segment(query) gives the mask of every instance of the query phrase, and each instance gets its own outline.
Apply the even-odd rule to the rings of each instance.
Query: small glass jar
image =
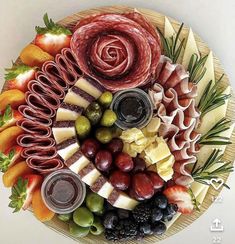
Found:
[[[111,109],[116,113],[117,117],[116,126],[124,130],[126,129],[133,128],[142,128],[146,126],[150,121],[152,117],[153,113],[153,106],[149,97],[147,93],[142,90],[137,88],[132,88],[134,89],[130,89],[118,92],[115,95],[111,105]]]
[[[82,204],[85,198],[86,194],[86,187],[84,183],[80,179],[78,175],[71,171],[67,169],[63,169],[54,172],[47,176],[42,184],[41,193],[43,200],[47,207],[54,212],[60,214],[66,214],[72,212]]]

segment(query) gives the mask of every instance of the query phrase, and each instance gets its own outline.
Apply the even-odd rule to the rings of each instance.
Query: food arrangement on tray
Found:
[[[36,27],[36,35],[33,41],[21,51],[20,58],[10,69],[6,69],[6,84],[0,98],[0,168],[3,173],[3,185],[12,189],[9,206],[16,212],[31,208],[37,219],[43,222],[54,221],[62,224],[74,238],[83,238],[89,235],[100,236],[109,241],[126,241],[164,235],[176,224],[181,215],[191,216],[201,209],[211,181],[227,175],[234,170],[232,164],[222,158],[227,145],[232,143],[230,139],[235,125],[225,116],[231,93],[230,87],[224,88],[220,85],[224,78],[215,76],[213,57],[211,50],[205,56],[200,53],[193,33],[190,28],[186,38],[182,38],[183,23],[176,31],[167,17],[164,18],[164,28],[157,26],[140,11],[131,9],[123,12],[104,11],[81,18],[66,26],[55,23],[45,13],[44,17],[45,27]]]

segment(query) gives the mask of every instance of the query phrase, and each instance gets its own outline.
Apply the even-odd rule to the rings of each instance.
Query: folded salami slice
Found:
[[[63,99],[65,95],[64,87],[61,86],[46,75],[42,72],[40,71],[36,73],[36,80],[38,80],[40,84],[41,84],[45,87],[50,89],[55,95],[58,99]]]
[[[54,171],[61,169],[65,166],[64,165],[61,159],[57,157],[50,159],[46,160],[42,160],[36,157],[32,157],[26,160],[26,161],[29,167],[43,174],[47,174]]]
[[[69,84],[63,79],[63,75],[62,72],[58,66],[54,61],[48,61],[44,63],[42,67],[42,71],[51,79],[57,84],[65,90],[65,91],[68,90],[69,86]]]
[[[19,121],[18,120],[17,125],[20,127],[26,132],[27,132],[35,136],[40,138],[49,137],[51,136],[51,128],[47,126],[42,125],[38,123],[35,121],[30,120],[26,119],[24,119]]]
[[[46,102],[39,94],[35,94],[30,92],[26,92],[26,101],[29,106],[37,111],[40,111],[43,115],[48,117],[51,118],[55,115],[55,109],[49,104],[51,103]],[[59,107],[59,104],[58,105]]]
[[[52,120],[47,117],[48,116],[43,115],[40,111],[36,111],[36,110],[27,105],[22,105],[18,107],[18,111],[26,118],[33,121],[37,121],[37,123],[48,127],[52,125]]]
[[[65,48],[63,49],[62,49],[61,53],[67,61],[69,65],[70,69],[76,73],[78,77],[81,77],[83,74],[78,65],[72,52],[70,48]]]
[[[44,138],[34,136],[33,134],[21,134],[17,139],[17,141],[18,145],[19,145],[26,148],[30,147],[39,146],[37,147],[42,147],[46,149],[53,147],[55,144],[55,142],[53,138],[48,138],[44,137]]]
[[[57,154],[57,151],[55,147],[52,147],[48,148],[35,146],[34,147],[30,147],[26,148],[22,151],[21,156],[24,158],[36,158],[40,160],[45,160],[54,158]]]

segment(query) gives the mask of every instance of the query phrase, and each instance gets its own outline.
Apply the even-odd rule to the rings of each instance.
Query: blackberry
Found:
[[[151,205],[144,203],[142,203],[138,205],[137,206],[133,211],[132,213],[134,218],[138,224],[139,223],[148,222],[150,220],[151,214]]]
[[[139,237],[138,226],[138,224],[132,219],[123,219],[125,220],[120,220],[118,224],[112,229],[105,229],[105,238],[110,241],[126,241],[136,239]]]

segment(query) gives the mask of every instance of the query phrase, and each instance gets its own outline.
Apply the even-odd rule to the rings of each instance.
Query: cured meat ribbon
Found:
[[[45,62],[42,68],[42,71],[37,72],[35,80],[31,80],[28,84],[28,92],[26,92],[26,99],[27,105],[23,105],[19,107],[19,111],[24,117],[24,119],[18,122],[18,126],[22,128],[25,133],[18,137],[17,141],[19,145],[23,147],[22,157],[26,158],[26,161],[30,167],[42,173],[47,173],[64,167],[62,160],[57,153],[55,145],[55,141],[52,136],[51,127],[53,118],[62,101],[65,96],[65,92],[73,85],[82,74],[74,58],[70,49],[65,47],[56,57],[54,61]]]
[[[160,39],[155,27],[146,20],[146,18],[137,12],[122,14],[115,14],[109,13],[92,16],[81,20],[77,25],[71,40],[71,49],[80,68],[85,74],[95,79],[107,89],[113,91],[121,90],[136,87],[143,85],[151,79],[154,74],[159,61],[161,52],[160,47]]]
[[[189,75],[185,70],[182,65],[176,64],[172,64],[169,59],[162,55],[157,71],[157,77],[156,81],[149,90],[149,95],[154,105],[155,113],[162,121],[159,131],[160,135],[167,139],[167,142],[170,149],[175,158],[174,171],[175,171],[174,178],[176,184],[187,185],[193,181],[193,180],[187,167],[188,164],[195,163],[196,159],[195,155],[198,151],[197,141],[199,140],[200,135],[196,133],[195,129],[198,123],[200,114],[195,107],[195,97],[197,93],[196,87],[193,83],[189,82]]]

